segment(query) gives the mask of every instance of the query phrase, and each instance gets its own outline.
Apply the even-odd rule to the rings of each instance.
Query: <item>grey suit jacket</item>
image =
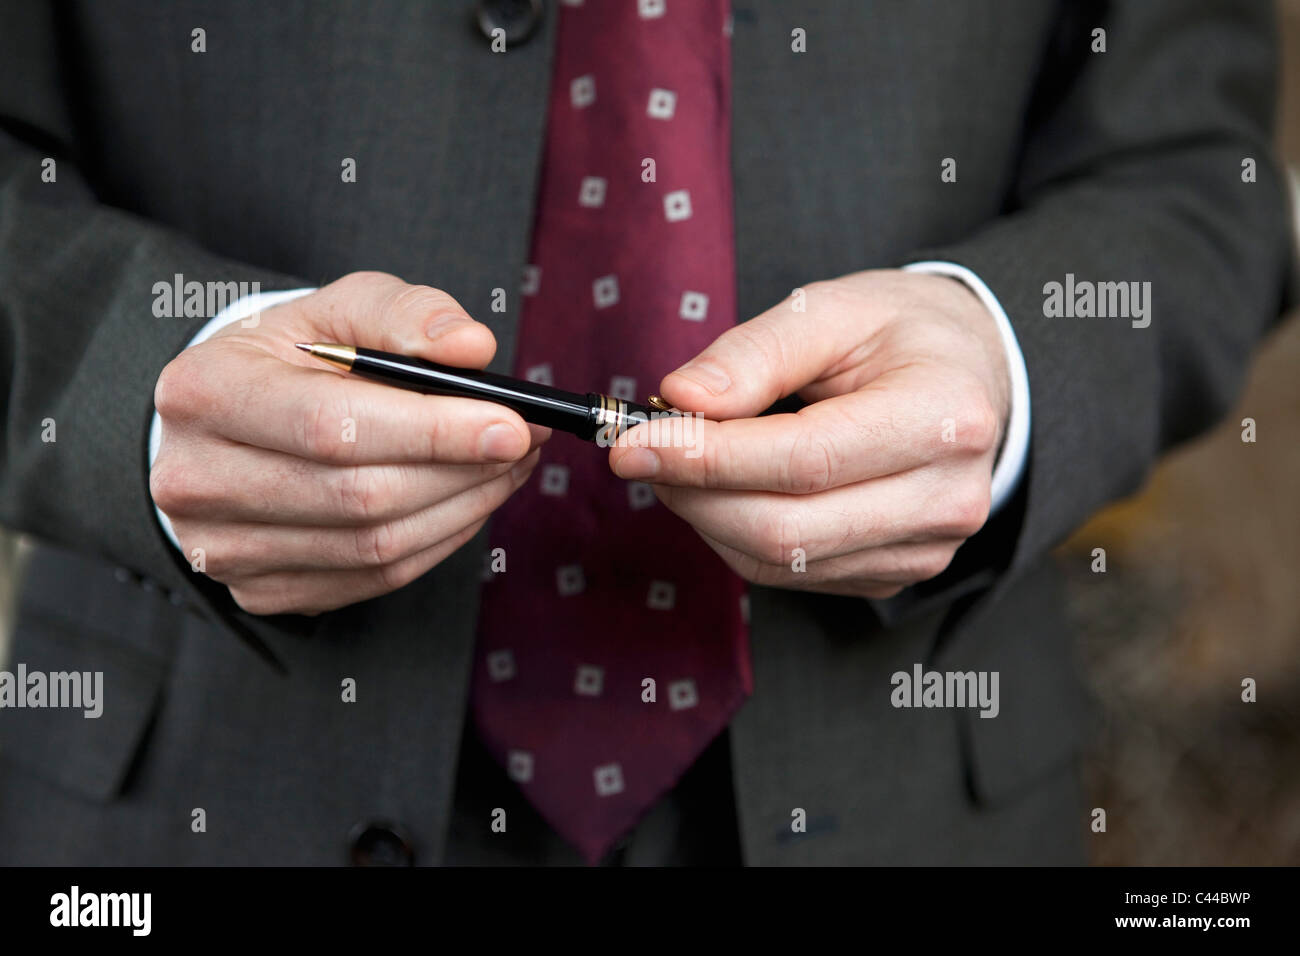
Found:
[[[527,246],[543,130],[555,9],[530,41],[497,55],[473,25],[469,3],[8,4],[0,23],[0,380],[5,398],[0,521],[47,541],[30,566],[12,657],[31,668],[104,671],[104,717],[50,711],[0,711],[0,862],[344,862],[351,826],[378,817],[402,822],[422,863],[441,860],[476,622],[482,537],[404,590],[312,620],[252,618],[180,560],[155,524],[144,462],[154,380],[203,320],[154,318],[152,285],[177,273],[203,280],[260,281],[265,290],[321,283],[356,269],[379,269],[446,289],[498,335],[497,369],[510,370],[518,296],[503,315],[488,308],[493,288],[516,289]],[[884,605],[758,588],[751,593],[755,692],[730,731],[744,857],[751,863],[1075,860],[1086,828],[1069,774],[1086,715],[1047,550],[1103,503],[1134,490],[1161,450],[1204,429],[1229,407],[1256,340],[1277,314],[1287,253],[1285,205],[1270,151],[1274,58],[1270,7],[1240,0],[1061,3],[1027,0],[916,3],[735,1],[733,149],[739,312],[750,317],[809,281],[930,257],[966,264],[985,280],[1010,314],[1029,368],[1033,421],[1029,470],[1013,503],[963,548],[946,574]],[[892,708],[890,674],[919,662],[938,669],[1000,672],[1001,714]],[[1044,317],[1043,285],[1070,274],[1094,281],[1151,281],[1153,323]],[[357,159],[357,183],[339,181],[342,158]],[[357,680],[357,703],[340,701],[342,679]],[[807,53],[791,52],[792,28],[806,30]],[[194,28],[205,29],[207,53],[191,52]],[[807,833],[791,832],[794,809],[807,812]],[[57,442],[42,441],[43,419],[56,419]],[[56,160],[57,181],[41,181],[44,158]],[[192,831],[194,809],[205,810],[207,833]],[[956,159],[956,182],[940,178],[946,158]],[[1106,51],[1093,53],[1094,28],[1105,29]]]

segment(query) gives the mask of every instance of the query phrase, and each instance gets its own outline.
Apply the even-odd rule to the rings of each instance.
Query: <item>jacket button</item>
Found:
[[[352,831],[350,839],[350,862],[355,866],[411,866],[414,862],[414,852],[409,840],[400,826],[389,821],[373,821],[356,825]]]
[[[491,41],[495,30],[502,29],[507,48],[523,43],[534,33],[543,16],[543,0],[476,0],[474,11],[479,30]]]

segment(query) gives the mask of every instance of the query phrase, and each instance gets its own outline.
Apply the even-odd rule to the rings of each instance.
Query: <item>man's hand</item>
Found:
[[[155,503],[168,517],[189,561],[228,586],[239,606],[255,614],[321,612],[387,593],[417,578],[466,543],[530,473],[549,430],[529,425],[503,406],[466,399],[423,395],[344,376],[294,348],[294,342],[333,341],[398,352],[462,367],[484,368],[495,352],[495,339],[447,294],[379,273],[357,273],[264,312],[254,328],[234,321],[204,343],[185,350],[161,372],[154,400],[163,424],[161,448],[150,473],[150,487]]]
[[[989,513],[991,471],[1009,411],[1010,389],[1006,357],[995,320],[974,294],[954,278],[882,269],[807,286],[804,312],[792,298],[722,335],[692,361],[663,379],[662,394],[671,404],[715,421],[695,423],[695,448],[662,447],[682,440],[662,422],[631,429],[610,452],[610,465],[619,476],[651,482],[663,504],[690,523],[741,577],[763,585],[881,599],[944,571],[961,543],[981,528]],[[794,392],[810,403],[797,413],[755,417],[774,402]]]

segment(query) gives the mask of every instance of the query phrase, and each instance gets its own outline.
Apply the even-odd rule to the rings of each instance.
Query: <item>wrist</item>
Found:
[[[991,480],[992,511],[996,512],[1005,504],[1021,481],[1027,466],[1031,429],[1031,396],[1026,364],[1010,319],[998,298],[983,280],[973,270],[953,262],[928,260],[915,262],[903,267],[906,272],[938,274],[958,279],[972,291],[992,317],[1000,335],[1005,365],[1010,381],[1007,417]]]

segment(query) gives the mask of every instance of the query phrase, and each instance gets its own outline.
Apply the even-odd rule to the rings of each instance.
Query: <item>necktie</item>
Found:
[[[498,572],[486,572],[471,699],[480,738],[542,816],[593,863],[679,779],[752,691],[743,584],[688,526],[658,504],[650,485],[616,479],[601,448],[558,433],[544,446],[538,470],[493,518],[490,542]],[[664,375],[697,353],[735,321],[729,130],[730,61],[727,0],[630,0],[581,4],[561,5],[545,149],[516,353],[516,375],[572,389],[643,401]]]

